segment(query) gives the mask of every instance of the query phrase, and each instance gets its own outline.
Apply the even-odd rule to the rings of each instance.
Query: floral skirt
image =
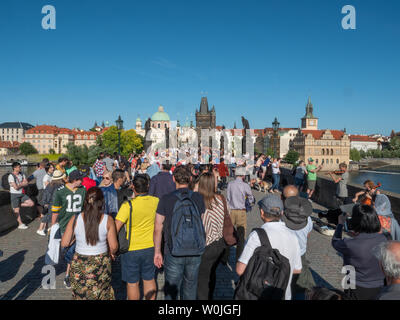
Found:
[[[86,256],[75,253],[75,254],[71,263],[70,280],[72,291],[72,296],[74,300],[115,300],[114,291],[111,285],[111,259],[108,253],[92,256]]]

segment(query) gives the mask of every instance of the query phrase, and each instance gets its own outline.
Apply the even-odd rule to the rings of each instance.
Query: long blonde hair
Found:
[[[198,192],[203,196],[206,208],[207,209],[211,209],[211,205],[213,200],[216,200],[216,191],[215,178],[213,173],[211,172],[206,172],[200,175],[200,177],[198,187]]]

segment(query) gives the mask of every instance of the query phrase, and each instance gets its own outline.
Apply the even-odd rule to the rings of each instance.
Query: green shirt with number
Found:
[[[61,186],[56,192],[54,198],[52,209],[52,212],[58,214],[57,223],[58,221],[61,233],[65,232],[67,225],[73,215],[80,213],[82,209],[86,193],[86,189],[83,187],[79,187],[74,191],[66,186]]]

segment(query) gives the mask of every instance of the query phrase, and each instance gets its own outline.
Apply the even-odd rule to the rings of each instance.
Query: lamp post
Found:
[[[116,124],[118,132],[118,154],[120,155],[121,152],[120,143],[121,130],[123,130],[123,120],[122,120],[120,115],[117,121],[116,119]]]
[[[273,146],[274,156],[275,158],[278,157],[277,152],[277,148],[278,132],[280,124],[275,116],[274,122],[272,124],[273,129],[274,133],[274,137],[273,139],[274,143]]]

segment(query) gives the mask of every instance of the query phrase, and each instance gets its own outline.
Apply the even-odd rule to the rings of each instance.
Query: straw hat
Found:
[[[66,176],[63,172],[59,170],[55,170],[52,177],[52,181],[55,181],[60,180],[65,178]]]

